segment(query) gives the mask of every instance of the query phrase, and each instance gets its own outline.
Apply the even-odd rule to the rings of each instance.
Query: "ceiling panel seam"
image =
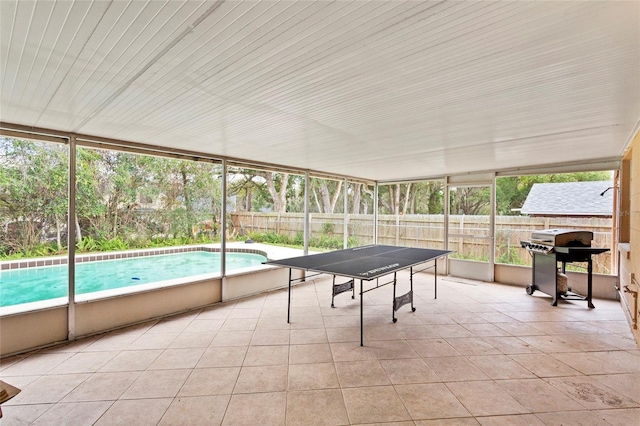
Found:
[[[109,57],[114,50],[127,33],[145,11],[145,8],[140,9],[138,13],[134,18],[130,20],[129,25],[125,29],[120,32],[120,36],[114,41],[111,42],[112,45],[109,51],[104,54],[101,62],[96,66],[94,71],[90,75],[86,77],[84,83],[75,91],[76,95],[91,79],[91,78],[100,67],[100,65],[108,60],[111,64],[103,73],[103,75],[107,75],[123,56],[129,52],[134,44],[143,32],[143,31],[151,26],[155,19],[164,9],[168,3],[164,3],[164,5],[155,12],[154,16],[147,21],[136,37],[130,38],[128,46],[123,49],[119,49],[120,53],[117,57],[113,59]],[[85,95],[76,102],[78,105],[89,104],[91,101],[83,101],[88,97],[90,92],[85,91]],[[117,73],[113,73],[113,77],[104,84],[105,88],[109,86],[118,75]],[[148,39],[142,47],[143,48],[147,46],[154,37],[149,37]],[[103,91],[99,91],[95,93],[92,99],[94,98]],[[111,32],[115,27],[118,22],[115,22],[110,31]],[[75,94],[70,96],[73,98]]]
[[[8,66],[11,53],[12,49],[11,48],[13,43],[14,35],[14,31],[11,31],[8,42],[8,47],[6,53],[6,58],[4,63]],[[18,6],[17,3],[14,7],[14,11],[12,19],[12,28],[16,28],[16,22],[18,11]],[[0,87],[4,87],[5,80],[8,74],[9,73],[3,73],[2,78],[2,84]]]
[[[190,54],[188,58],[184,58],[178,62],[173,59],[179,57],[179,53],[186,50],[186,51],[199,40],[208,34],[205,30],[203,33],[196,37],[186,46],[179,50],[178,54],[172,58],[168,59],[168,63],[175,62],[175,65],[170,67],[166,66],[154,74],[154,82],[150,83],[158,83],[164,78],[169,80],[170,84],[163,84],[159,92],[155,92],[157,97],[163,93],[174,93],[176,88],[179,89],[184,86],[184,82],[180,79],[176,79],[170,76],[170,74],[179,68],[181,69],[185,66],[183,64],[190,56],[206,56],[199,52],[199,47]],[[119,104],[122,116],[129,114],[129,110],[134,109],[139,106],[142,100],[136,100],[132,105],[126,97],[119,102],[128,102],[128,109]],[[165,103],[171,101],[180,96],[184,95],[184,91],[178,90],[178,94],[171,98],[165,99]],[[225,28],[226,28],[231,24],[226,24]],[[215,61],[214,57],[211,61]],[[234,23],[237,19],[239,18],[235,18]],[[209,44],[208,42],[203,44]]]
[[[174,109],[181,107],[172,102],[181,97],[186,97],[190,92],[179,91],[178,93],[166,99],[163,99],[163,104],[159,105],[146,115],[148,116],[155,112],[160,112],[165,115],[172,115]],[[162,91],[166,93],[173,93],[172,88],[179,87],[184,84],[183,80],[175,79],[168,85],[163,85]],[[219,97],[221,95],[202,90],[201,94],[196,96],[190,95],[190,103],[195,103],[199,97],[208,97],[212,95]],[[198,86],[201,86],[206,81],[214,76],[210,76],[201,81],[197,82]],[[157,121],[163,121],[161,116],[154,114],[154,119]],[[215,57],[205,63],[215,62],[216,58]],[[180,62],[175,65],[172,69],[181,66]],[[204,32],[200,37],[203,37],[208,33]],[[193,73],[199,70],[194,70]]]
[[[122,94],[152,66],[157,62],[168,52],[195,29],[205,18],[213,13],[225,0],[216,0],[212,6],[208,9],[190,26],[186,28],[175,38],[147,63],[132,77],[122,85],[110,96],[97,107],[83,120],[78,124],[74,130],[75,133],[80,129],[85,126],[87,122],[104,109]]]
[[[34,96],[39,97],[48,92],[52,82],[57,74],[63,62],[61,58],[59,61],[54,72],[45,73],[48,69],[55,52],[55,46],[57,46],[64,31],[65,25],[69,20],[73,7],[67,7],[65,16],[61,24],[57,25],[58,30],[54,40],[53,41],[45,62],[42,66],[36,81],[32,86],[33,89],[31,94],[26,100],[25,105],[32,105],[34,100]],[[45,90],[39,90],[41,83],[45,75],[49,75],[49,81],[44,89]],[[71,41],[60,58],[66,57],[67,53],[73,43]],[[46,101],[43,110],[45,110],[51,100],[55,95],[55,93],[50,99]],[[43,32],[43,38],[46,34],[46,31],[49,27],[49,21]],[[43,113],[41,113],[35,123],[37,124]],[[52,15],[55,9],[55,5],[51,10]],[[85,14],[79,26],[84,22]],[[34,58],[34,63],[37,56],[37,54]]]
[[[24,38],[28,39],[33,22],[37,4],[34,2],[32,5],[31,13],[28,26],[26,30],[27,36]],[[23,58],[25,57],[25,50],[29,44],[28,42],[25,42],[21,49],[20,57],[17,65],[18,75],[21,68]],[[16,86],[17,78],[12,84],[10,93],[9,98],[12,99],[13,95]]]
[[[193,102],[193,99],[190,100]],[[205,95],[200,95],[203,96]]]
[[[43,43],[48,30],[52,22],[52,18],[55,8],[55,3],[51,5],[46,24],[42,30],[41,34],[40,39],[37,46],[36,52],[33,57],[26,80],[31,82],[31,77],[34,71],[36,61],[39,56],[39,52],[43,50]],[[44,72],[46,65],[42,67],[39,77],[36,82],[35,86],[37,87]],[[19,96],[19,99],[24,99],[25,91],[28,85],[29,84],[25,84]],[[53,52],[53,48],[47,57],[47,64],[50,59]],[[13,90],[12,92],[9,98],[13,98]],[[59,31],[63,30],[61,26]],[[30,104],[31,97],[28,102]]]
[[[37,125],[42,119],[43,115],[51,108],[51,103],[63,85],[73,66],[78,61],[78,56],[76,56],[66,72],[64,77],[53,91],[49,98],[46,102],[34,123]],[[62,57],[66,57],[68,52],[73,45],[76,38],[75,36],[79,33],[80,29],[87,18],[91,9],[91,6],[89,6],[80,22],[77,26],[74,35],[71,39]],[[82,52],[91,39],[91,35],[89,35],[84,42],[82,47],[78,51]],[[57,75],[58,71],[64,62],[60,61],[53,75]],[[97,29],[97,25],[92,29],[91,34],[93,34]],[[46,94],[53,79],[52,79],[47,87]],[[73,4],[69,7],[73,7]]]

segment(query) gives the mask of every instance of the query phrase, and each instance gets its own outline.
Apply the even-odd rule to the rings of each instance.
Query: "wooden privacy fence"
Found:
[[[520,246],[520,241],[530,240],[531,231],[543,229],[566,228],[593,231],[594,237],[593,246],[612,248],[612,218],[577,218],[510,216],[496,216],[496,225],[495,238],[496,250],[495,257],[496,263],[531,265],[531,257],[527,251]],[[444,249],[444,215],[378,215],[378,244],[385,244]],[[456,257],[474,260],[488,260],[490,240],[481,238],[489,235],[489,216],[449,215],[449,247],[456,251]],[[240,235],[248,235],[252,233],[275,233],[293,238],[304,230],[304,213],[283,213],[233,212],[231,216],[231,224]],[[344,222],[343,214],[327,214],[315,213],[310,215],[310,236],[325,235],[338,238],[343,236]],[[373,215],[348,215],[348,236],[355,239],[359,245],[372,243],[373,233]],[[594,273],[610,274],[613,270],[611,251],[594,257]],[[467,238],[454,238],[451,234],[462,234]]]

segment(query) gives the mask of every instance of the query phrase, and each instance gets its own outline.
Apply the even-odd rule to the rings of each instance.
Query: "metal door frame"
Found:
[[[465,234],[450,234],[449,228],[450,206],[450,194],[452,188],[469,187],[489,187],[490,191],[489,235],[486,237],[473,237],[479,239],[484,239],[489,240],[489,259],[487,263],[487,273],[483,280],[493,281],[495,277],[495,216],[496,202],[495,179],[495,173],[486,173],[485,174],[458,176],[448,176],[445,180],[445,212],[444,216],[445,236],[445,247],[449,250],[449,237],[454,236],[460,238],[465,238]],[[452,260],[456,262],[466,262],[461,259],[449,259],[448,272],[451,272],[450,264]],[[484,263],[486,262],[475,262],[478,263]]]

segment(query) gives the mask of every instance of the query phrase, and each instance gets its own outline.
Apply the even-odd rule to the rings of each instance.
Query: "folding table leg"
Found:
[[[360,332],[361,342],[361,346],[365,346],[363,344],[363,326],[364,328],[363,320],[363,281],[361,278],[360,283],[360,316],[361,328]]]
[[[410,291],[412,296],[411,299],[411,308],[412,312],[415,312],[416,310],[415,306],[414,308],[413,297],[413,269],[411,266],[410,271]]]
[[[393,302],[395,303],[392,303],[392,322],[395,323],[397,322],[397,318],[395,317],[396,305],[396,279],[395,274],[394,272],[393,289]]]
[[[591,256],[589,256],[588,263],[587,284],[587,302],[588,308],[592,308],[591,309],[595,308],[595,307],[592,302],[592,276],[593,266]]]
[[[434,262],[434,299],[437,299],[437,259],[435,259]]]
[[[289,274],[288,293],[288,304],[287,319],[287,323],[290,323],[290,319],[291,301],[291,290],[292,274],[292,270],[293,269],[289,268]]]
[[[333,308],[336,306],[334,306],[335,288],[335,283],[336,277],[337,276],[333,275],[332,288],[332,296],[331,307]]]

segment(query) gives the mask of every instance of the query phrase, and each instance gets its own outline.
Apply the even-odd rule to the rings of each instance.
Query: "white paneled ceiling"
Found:
[[[0,5],[1,121],[6,125],[19,125],[102,137],[382,181],[571,162],[589,162],[620,157],[640,117],[640,1],[585,2],[455,1],[22,1],[1,0]]]

